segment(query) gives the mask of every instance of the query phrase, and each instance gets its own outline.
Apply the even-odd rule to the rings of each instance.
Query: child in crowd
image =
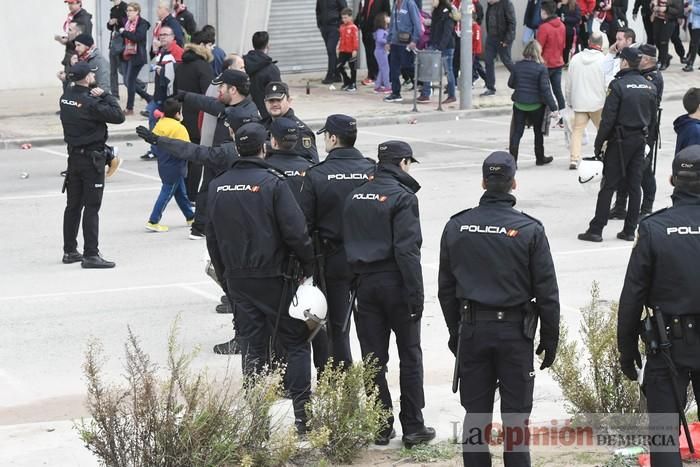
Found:
[[[687,113],[677,118],[674,122],[674,129],[677,134],[677,139],[675,153],[676,155],[683,149],[689,146],[696,145],[700,145],[700,88],[691,87],[686,93],[683,98],[683,105]]]
[[[339,34],[340,38],[338,46],[338,64],[337,69],[338,73],[342,75],[344,83],[342,89],[348,92],[356,92],[356,77],[357,59],[359,47],[359,35],[357,26],[353,22],[351,8],[346,8],[341,11],[341,17],[342,23],[339,29]],[[345,68],[346,63],[349,67],[350,71],[350,76],[347,75]]]
[[[388,31],[388,27],[390,20],[389,16],[384,13],[379,13],[375,19],[375,29],[374,33],[375,47],[374,53],[379,69],[375,83],[375,93],[391,93],[390,72],[388,58],[388,54],[386,50]]]
[[[157,158],[159,175],[162,182],[162,187],[146,226],[147,230],[155,232],[168,232],[168,227],[159,223],[166,207],[173,195],[186,220],[187,225],[191,225],[194,218],[194,213],[186,193],[185,178],[187,171],[187,161],[176,158],[154,145],[153,150]],[[153,131],[156,135],[190,142],[188,132],[181,122],[181,103],[175,99],[167,98],[162,106],[164,116],[156,123]]]
[[[481,25],[484,15],[482,7],[478,0],[473,0],[473,11],[472,15],[473,19],[472,28],[472,52],[473,56],[472,79],[472,88],[479,78],[480,78],[486,82],[486,77],[485,70],[481,62],[480,57],[483,51],[483,43]]]

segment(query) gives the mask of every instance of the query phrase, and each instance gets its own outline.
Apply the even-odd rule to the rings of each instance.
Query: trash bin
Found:
[[[417,105],[418,82],[439,82],[439,89],[438,110],[442,111],[442,85],[443,69],[442,52],[437,50],[423,50],[419,51],[415,51],[416,55],[415,66],[415,78],[414,95],[413,112],[418,112]]]

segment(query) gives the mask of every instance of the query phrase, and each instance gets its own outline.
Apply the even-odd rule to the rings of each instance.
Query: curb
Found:
[[[391,115],[372,117],[360,117],[357,124],[363,127],[371,127],[375,126],[425,123],[507,115],[511,113],[511,105],[506,106],[496,106],[465,110],[416,112],[408,111]],[[15,149],[26,143],[30,143],[36,147],[65,144],[61,135],[50,135],[52,136],[0,139],[0,145],[5,149]],[[110,131],[109,136],[109,141],[125,141],[137,139],[134,129]],[[304,122],[314,130],[320,129],[325,124],[325,119],[311,119]],[[664,102],[681,100],[685,92],[672,92],[664,96]]]

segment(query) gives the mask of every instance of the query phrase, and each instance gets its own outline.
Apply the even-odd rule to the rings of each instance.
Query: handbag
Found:
[[[110,39],[109,47],[110,55],[120,55],[124,52],[125,46],[125,42],[123,36],[117,32],[113,32]]]
[[[411,33],[409,32],[399,32],[398,35],[398,40],[400,44],[409,44],[411,40]]]

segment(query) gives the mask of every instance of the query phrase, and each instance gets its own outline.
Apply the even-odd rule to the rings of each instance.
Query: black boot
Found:
[[[234,338],[227,342],[215,345],[213,349],[214,353],[222,355],[229,355],[240,354],[241,352],[240,346],[236,335]]]
[[[413,433],[403,434],[402,441],[405,447],[409,449],[416,445],[429,442],[435,438],[436,434],[435,429],[431,427],[427,427],[423,426],[423,427]]]
[[[82,268],[93,269],[103,269],[114,268],[116,264],[114,262],[106,260],[99,255],[91,256],[84,256],[81,264]]]
[[[64,253],[62,260],[63,264],[70,264],[78,262],[81,262],[83,259],[83,255],[76,251],[75,251],[68,253]]]

